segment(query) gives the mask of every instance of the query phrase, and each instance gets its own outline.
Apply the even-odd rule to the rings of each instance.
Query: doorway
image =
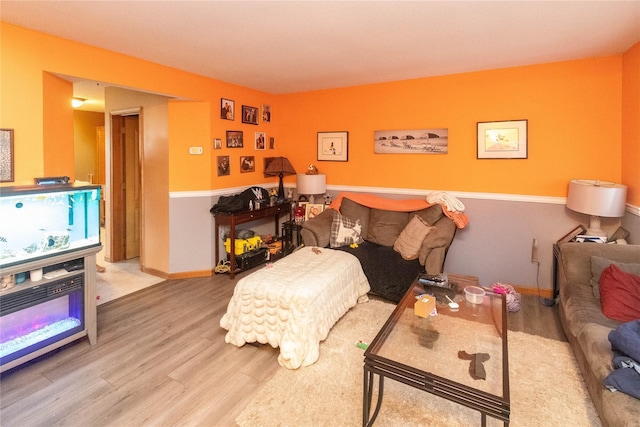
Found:
[[[143,266],[141,254],[141,208],[142,190],[141,179],[142,174],[141,153],[140,120],[139,112],[128,114],[115,114],[111,116],[111,177],[110,181],[111,195],[111,221],[110,234],[111,248],[108,260],[113,263],[140,257],[140,270]]]

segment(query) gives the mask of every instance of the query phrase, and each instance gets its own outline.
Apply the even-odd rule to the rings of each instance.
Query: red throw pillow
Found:
[[[603,270],[600,281],[600,292],[602,309],[604,314],[609,318],[623,322],[631,321],[636,319],[640,319],[640,276],[634,275],[623,271],[613,263],[610,266]]]

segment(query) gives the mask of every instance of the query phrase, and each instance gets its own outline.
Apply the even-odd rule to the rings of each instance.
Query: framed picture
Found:
[[[448,128],[429,128],[425,129],[410,130],[406,129],[400,130],[388,130],[374,131],[374,153],[381,154],[448,154]]]
[[[270,137],[269,140],[269,149],[275,149],[275,139],[274,137]]]
[[[229,148],[242,148],[243,146],[243,131],[226,131],[226,147]]]
[[[306,221],[315,217],[324,211],[325,205],[323,204],[315,204],[307,203],[305,206],[305,221]]]
[[[266,134],[263,132],[255,132],[255,149],[258,150],[265,150],[266,148]]]
[[[265,122],[271,122],[271,109],[270,105],[267,105],[263,104],[262,107],[262,121]]]
[[[255,172],[255,157],[253,156],[240,156],[240,172],[242,173]]]
[[[234,101],[229,99],[221,98],[221,113],[220,117],[221,119],[230,120],[234,120],[235,107],[235,103]]]
[[[258,108],[249,106],[242,105],[242,123],[252,124],[254,125],[258,125]]]
[[[586,228],[585,228],[581,225],[579,225],[557,241],[557,243],[562,243],[567,242],[574,241],[577,236],[585,233],[586,232]]]
[[[338,132],[318,132],[317,141],[317,160],[322,161],[348,161],[348,132],[344,131]]]
[[[215,138],[214,141],[213,148],[216,149],[221,149],[222,147],[221,143],[221,139],[219,138]]]
[[[14,182],[14,129],[0,129],[0,182]]]
[[[526,159],[528,155],[527,120],[512,120],[508,121],[488,122],[477,122],[477,159]]]
[[[225,176],[230,175],[230,156],[226,155],[228,156],[217,156],[217,175],[220,176]]]

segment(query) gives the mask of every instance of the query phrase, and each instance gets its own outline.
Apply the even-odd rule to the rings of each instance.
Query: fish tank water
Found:
[[[100,245],[100,185],[44,185],[0,187],[0,269],[22,263]]]

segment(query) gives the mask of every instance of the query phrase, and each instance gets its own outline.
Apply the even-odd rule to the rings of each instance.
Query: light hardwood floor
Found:
[[[214,426],[235,426],[235,419],[263,384],[280,368],[277,362],[278,350],[267,346],[246,346],[239,348],[224,342],[225,331],[219,327],[219,320],[224,313],[236,282],[247,273],[242,273],[232,281],[225,275],[203,278],[166,281],[98,306],[98,342],[93,348],[83,339],[5,373],[0,376],[0,425],[4,427],[15,426],[139,426],[143,425]],[[509,330],[516,330],[560,340],[566,340],[559,324],[557,306],[551,308],[540,305],[537,297],[523,296],[521,312],[509,314]]]

